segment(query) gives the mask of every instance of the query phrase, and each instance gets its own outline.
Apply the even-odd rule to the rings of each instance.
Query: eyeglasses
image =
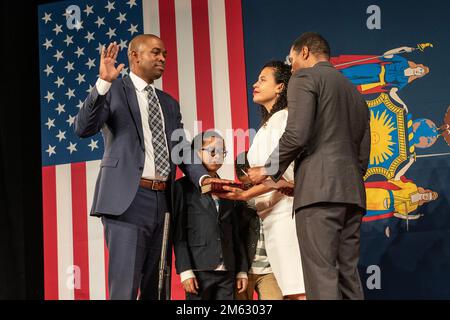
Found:
[[[217,154],[224,157],[225,159],[226,155],[227,157],[228,151],[222,149],[208,148],[203,148],[200,150],[207,152],[208,152],[211,157],[215,157],[216,153]]]

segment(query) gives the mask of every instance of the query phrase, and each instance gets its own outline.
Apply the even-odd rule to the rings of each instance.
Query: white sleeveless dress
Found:
[[[263,219],[263,226],[265,241],[265,245],[269,261],[283,295],[288,295],[305,293],[304,280],[296,228],[295,217],[292,217],[293,202],[293,198],[284,195],[276,191],[273,191],[254,198],[258,215]],[[274,114],[265,125],[257,133],[248,152],[248,160],[251,167],[264,165],[270,155],[277,145],[285,129],[287,121],[288,111],[285,109]],[[289,181],[294,181],[293,162],[282,176]]]

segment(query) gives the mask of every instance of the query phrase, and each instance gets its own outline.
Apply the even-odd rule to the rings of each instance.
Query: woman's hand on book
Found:
[[[233,187],[225,185],[223,187],[224,190],[229,191],[225,193],[220,193],[214,194],[218,197],[222,199],[226,199],[236,201],[247,201],[249,200],[247,191],[236,187]]]

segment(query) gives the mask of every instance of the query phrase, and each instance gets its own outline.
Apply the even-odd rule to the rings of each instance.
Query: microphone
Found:
[[[166,277],[170,277],[170,269],[166,262],[167,258],[167,250],[169,239],[170,215],[169,211],[165,213],[164,223],[163,236],[161,253],[159,267],[158,293],[158,300],[163,300],[163,295],[164,283],[166,282],[166,291],[165,299],[170,301],[170,278],[166,281],[165,280]],[[166,272],[166,267],[167,269],[168,272]]]

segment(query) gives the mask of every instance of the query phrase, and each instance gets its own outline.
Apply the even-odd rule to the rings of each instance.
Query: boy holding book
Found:
[[[175,182],[175,203],[174,208],[175,220],[174,245],[177,271],[180,275],[187,300],[229,300],[234,299],[235,286],[238,292],[245,292],[247,285],[247,273],[248,268],[245,248],[239,236],[237,213],[238,207],[234,201],[216,198],[212,193],[203,193],[185,177]],[[222,166],[226,151],[223,138],[217,133],[213,131],[207,131],[196,136],[192,143],[192,148],[199,156],[211,177],[218,177],[217,170]]]

